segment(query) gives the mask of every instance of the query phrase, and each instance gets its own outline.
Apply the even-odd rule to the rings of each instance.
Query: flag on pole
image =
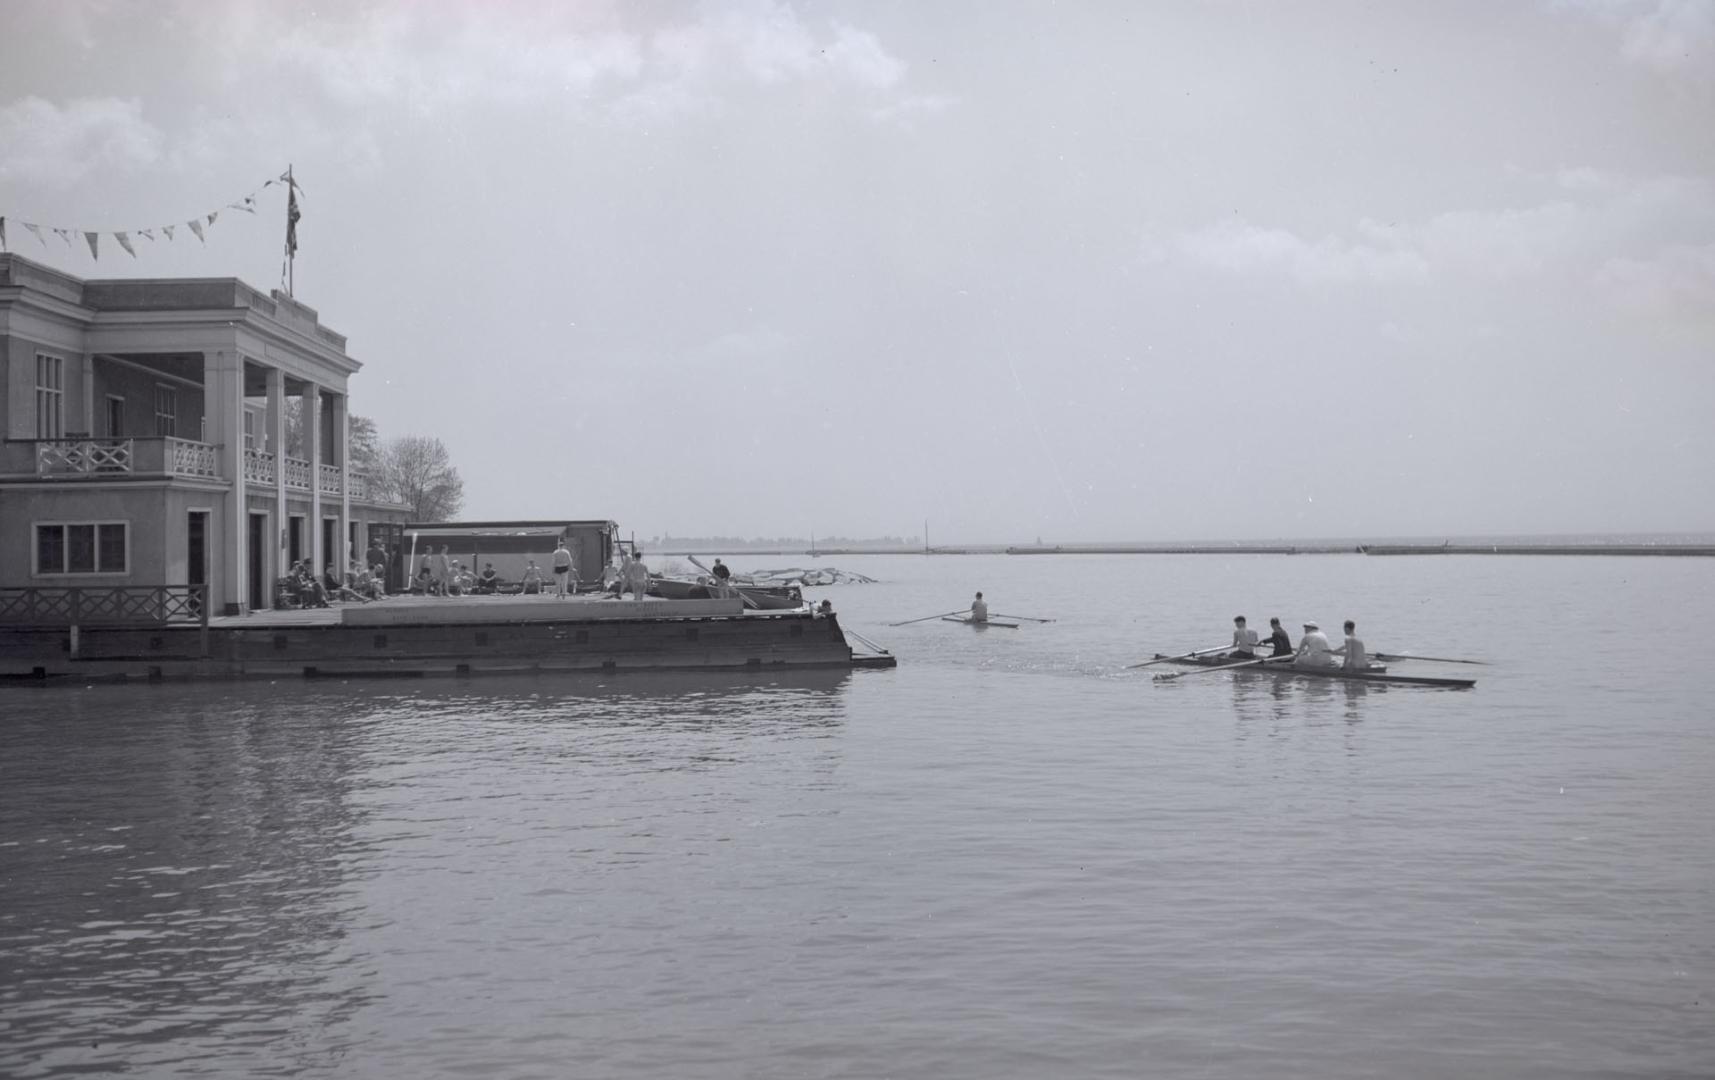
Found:
[[[296,226],[301,217],[301,213],[296,197],[296,187],[293,183],[289,188],[285,246],[288,257],[294,256],[298,246],[296,232]]]

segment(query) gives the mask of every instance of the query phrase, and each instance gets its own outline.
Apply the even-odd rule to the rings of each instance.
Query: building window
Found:
[[[247,409],[243,413],[244,447],[247,451],[254,451],[256,447],[256,426],[257,414],[255,410]]]
[[[35,357],[37,361],[36,394],[36,430],[38,439],[58,439],[64,436],[64,411],[63,358],[39,354]]]
[[[91,574],[124,574],[128,572],[128,524],[121,522],[98,522],[94,523],[51,523],[36,525],[36,575]]]
[[[124,434],[124,411],[125,399],[121,396],[108,395],[106,399],[107,431],[108,438],[122,438]]]
[[[155,435],[170,438],[176,434],[177,392],[173,387],[157,384],[154,392],[155,408]]]

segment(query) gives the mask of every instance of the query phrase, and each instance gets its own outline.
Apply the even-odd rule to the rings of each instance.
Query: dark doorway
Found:
[[[322,568],[324,572],[335,565],[338,555],[336,544],[338,537],[338,518],[324,518],[322,532]]]
[[[304,558],[303,550],[304,532],[304,518],[298,515],[294,515],[289,518],[288,535],[288,562],[294,566]]]
[[[187,584],[194,586],[206,585],[208,581],[208,511],[189,511],[187,519]]]
[[[248,523],[246,564],[248,569],[248,606],[251,611],[263,610],[267,605],[265,566],[266,539],[268,534],[266,513],[250,513]]]

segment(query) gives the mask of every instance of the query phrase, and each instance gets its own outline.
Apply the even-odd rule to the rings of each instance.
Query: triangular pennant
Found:
[[[206,224],[212,225],[216,220],[220,211],[212,211],[206,215]]]
[[[0,250],[6,250],[5,224],[5,220],[4,216],[0,216]]]
[[[21,223],[30,232],[46,247],[45,239],[42,235],[40,226],[30,223]]]
[[[153,242],[155,238],[152,229],[142,229],[138,231],[140,236]]]
[[[134,258],[136,257],[135,249],[131,243],[127,233],[123,231],[116,231],[113,235],[124,250]]]
[[[161,230],[169,241],[174,240],[174,232],[175,226],[169,225],[161,226]]]
[[[72,230],[60,228],[53,228],[52,231],[64,241],[68,246],[72,246]]]
[[[98,251],[98,245],[99,237],[97,233],[92,231],[85,231],[84,235],[91,252],[92,258],[98,260],[99,256]]]
[[[203,225],[198,221],[193,219],[187,222],[187,226],[200,241],[206,243],[203,231]]]
[[[255,211],[250,205],[244,205],[253,201],[253,197],[247,197],[243,203],[234,202],[228,204],[228,207],[234,209],[253,214]]]

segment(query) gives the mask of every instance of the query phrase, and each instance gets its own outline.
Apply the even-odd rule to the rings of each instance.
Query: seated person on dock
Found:
[[[1304,632],[1299,645],[1294,665],[1306,667],[1340,667],[1340,662],[1333,652],[1329,640],[1314,621],[1304,623]]]
[[[328,596],[340,601],[354,601],[368,603],[367,599],[355,591],[341,575],[337,575],[330,564],[323,576],[327,589]]]
[[[989,615],[988,607],[981,591],[977,591],[970,609],[969,621],[976,623],[987,623]]]
[[[1267,641],[1273,647],[1272,657],[1290,656],[1294,651],[1289,636],[1282,626],[1278,617],[1270,617],[1271,634]]]
[[[495,570],[493,564],[490,562],[485,564],[484,569],[478,577],[473,591],[484,594],[492,594],[496,592],[500,581],[499,576]]]
[[[416,578],[416,590],[420,590],[425,596],[435,594],[435,588],[430,554],[424,554]]]
[[[534,559],[530,559],[521,579],[521,593],[526,594],[541,594],[544,583],[544,578],[541,570],[537,565]]]
[[[329,607],[327,590],[316,578],[310,568],[310,560],[306,558],[293,565],[291,572],[288,576],[294,584],[296,594],[300,604],[305,607]]]
[[[1233,649],[1226,654],[1227,658],[1238,661],[1255,659],[1255,650],[1259,640],[1257,632],[1248,628],[1245,616],[1241,615],[1234,618]]]
[[[1344,659],[1343,668],[1349,671],[1367,671],[1369,667],[1367,651],[1363,641],[1355,636],[1355,621],[1347,620],[1344,624],[1345,639],[1343,645],[1332,650],[1334,654],[1342,655]]]
[[[815,610],[816,617],[827,617],[833,615],[833,608],[830,600],[824,599]]]

